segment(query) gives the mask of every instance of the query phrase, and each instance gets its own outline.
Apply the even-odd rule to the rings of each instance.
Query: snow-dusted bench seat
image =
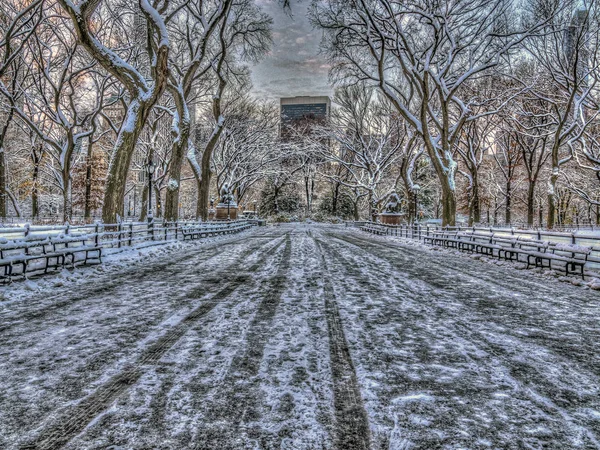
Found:
[[[585,265],[592,251],[591,248],[572,244],[554,243],[547,243],[547,245],[539,247],[535,250],[526,252],[527,260],[527,268],[532,266],[552,269],[552,263],[557,262],[564,265],[565,275],[574,274],[580,274],[585,280],[584,269]]]
[[[226,234],[230,234],[238,232],[251,227],[252,225],[246,222],[231,224],[226,225],[220,224],[214,224],[197,226],[183,227],[181,231],[184,239],[198,239],[220,235]]]
[[[0,278],[4,281],[10,281],[14,275],[24,276],[28,272],[42,271],[46,272],[50,269],[60,268],[69,262],[73,267],[78,261],[87,264],[89,260],[96,260],[101,262],[102,250],[95,242],[89,243],[87,236],[67,237],[62,236],[56,238],[28,239],[0,242],[0,267],[2,271]],[[82,259],[77,259],[77,255],[82,255]]]
[[[584,278],[584,268],[589,256],[592,252],[591,248],[569,244],[553,243],[521,237],[503,236],[485,232],[472,232],[440,231],[424,237],[424,243],[452,248],[471,253],[477,253],[510,261],[519,261],[519,256],[522,256],[522,260],[527,263],[527,268],[536,267],[552,269],[552,263],[564,264],[564,269],[567,275],[571,274],[579,274]]]
[[[424,237],[424,243],[434,245],[441,246],[449,248],[454,248],[458,249],[462,242],[464,242],[468,240],[471,233],[469,232],[447,231],[438,231]]]
[[[360,228],[361,230],[372,234],[381,235],[387,235],[387,230],[386,228],[376,224],[371,223],[367,223]]]

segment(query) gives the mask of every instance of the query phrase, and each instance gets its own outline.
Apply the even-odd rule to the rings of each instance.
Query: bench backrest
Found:
[[[46,239],[37,239],[35,240],[22,240],[7,242],[0,244],[0,259],[21,256],[33,256],[42,255],[49,251],[52,243]]]
[[[580,246],[572,244],[556,243],[552,243],[550,246],[551,251],[555,254],[560,256],[564,256],[569,258],[583,261],[587,261],[588,258],[592,252],[592,249],[589,247]]]
[[[519,237],[516,243],[521,249],[530,250],[540,252],[546,252],[549,246],[549,242],[537,240],[526,237]]]

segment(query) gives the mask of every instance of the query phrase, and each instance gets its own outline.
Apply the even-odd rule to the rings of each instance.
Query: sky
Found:
[[[310,4],[310,0],[304,0],[292,3],[292,17],[286,14],[277,0],[256,0],[262,9],[273,18],[273,45],[270,53],[259,63],[251,66],[252,71],[253,93],[256,97],[271,100],[277,100],[281,97],[289,97],[305,95],[332,95],[332,89],[328,81],[329,66],[324,55],[319,54],[319,46],[321,39],[321,32],[313,29],[306,15]]]

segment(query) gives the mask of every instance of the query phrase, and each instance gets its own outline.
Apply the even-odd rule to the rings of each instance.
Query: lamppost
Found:
[[[254,215],[255,217],[253,218],[257,218],[257,201],[255,200],[253,201],[254,211]]]
[[[147,213],[148,227],[152,235],[152,239],[154,239],[153,226],[153,219],[152,196],[152,189],[153,175],[155,170],[155,166],[150,156],[149,158],[147,167],[148,181],[148,211]]]
[[[230,218],[230,211],[231,195],[228,195],[227,198],[227,219],[229,222]]]

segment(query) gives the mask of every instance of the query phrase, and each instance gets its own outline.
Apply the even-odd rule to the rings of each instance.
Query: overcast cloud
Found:
[[[313,29],[306,15],[310,2],[306,0],[293,4],[292,18],[286,14],[277,1],[269,0],[257,0],[263,10],[273,17],[273,46],[271,51],[264,60],[252,67],[253,94],[258,97],[273,100],[283,97],[306,95],[332,95],[332,89],[328,81],[329,66],[324,56],[319,54],[319,46],[321,39],[321,33]]]

